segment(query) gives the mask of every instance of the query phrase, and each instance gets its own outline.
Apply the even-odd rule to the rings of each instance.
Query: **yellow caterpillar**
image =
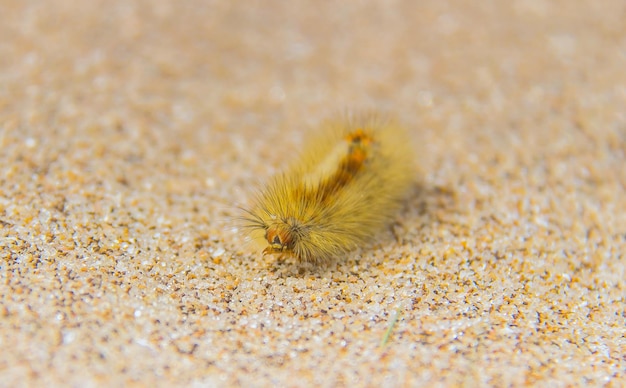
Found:
[[[273,177],[264,189],[257,194],[256,203],[244,216],[245,226],[251,229],[252,238],[268,242],[263,254],[289,254],[304,262],[323,262],[343,255],[360,245],[372,241],[377,233],[390,219],[398,209],[414,180],[413,149],[405,131],[394,122],[374,115],[339,118],[325,122],[316,136],[308,142],[299,160],[284,172]]]

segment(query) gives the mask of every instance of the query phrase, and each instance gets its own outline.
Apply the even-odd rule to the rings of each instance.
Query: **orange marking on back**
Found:
[[[348,149],[345,157],[341,160],[337,169],[333,174],[322,182],[319,187],[319,199],[323,202],[332,195],[351,182],[362,168],[370,155],[370,145],[374,142],[372,138],[361,129],[358,129],[344,137],[348,144]]]

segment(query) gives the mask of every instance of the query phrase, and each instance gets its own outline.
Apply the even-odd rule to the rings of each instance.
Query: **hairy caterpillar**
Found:
[[[251,229],[252,237],[268,243],[263,254],[289,254],[304,262],[322,262],[343,255],[364,243],[372,241],[377,233],[390,219],[398,209],[413,181],[413,149],[405,131],[393,121],[373,115],[338,118],[324,123],[314,138],[308,141],[299,161],[284,172],[273,177],[257,195],[255,206],[245,212],[245,226]]]

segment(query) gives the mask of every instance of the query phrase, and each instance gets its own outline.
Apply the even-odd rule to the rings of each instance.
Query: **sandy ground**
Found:
[[[0,385],[147,386],[417,386],[490,385],[593,386],[626,384],[626,26],[624,1],[421,1],[355,2],[99,1],[26,1],[0,0],[0,349]],[[418,183],[396,222],[371,244],[326,266],[310,266],[261,256],[231,220],[239,207],[250,203],[256,187],[295,158],[306,134],[332,114],[373,109],[392,113],[409,128],[416,145]]]

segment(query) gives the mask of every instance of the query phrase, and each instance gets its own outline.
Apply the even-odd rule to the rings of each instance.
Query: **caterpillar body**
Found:
[[[250,228],[252,237],[268,244],[262,254],[288,254],[303,262],[324,262],[343,255],[361,245],[372,241],[378,233],[396,212],[414,180],[414,151],[404,129],[391,120],[370,114],[369,116],[336,118],[325,122],[306,146],[299,160],[285,171],[272,178],[263,190],[257,193],[255,205],[244,215],[245,225]]]

